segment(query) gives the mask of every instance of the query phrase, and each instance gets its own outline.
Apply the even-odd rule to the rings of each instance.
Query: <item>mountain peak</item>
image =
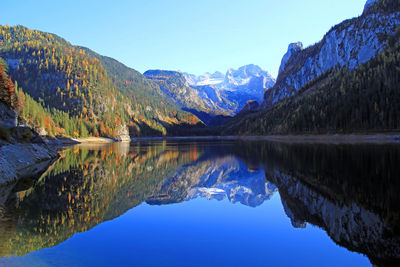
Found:
[[[297,43],[293,43],[289,44],[287,53],[283,56],[279,70],[279,74],[280,73],[284,70],[287,63],[292,55],[297,52],[303,50],[303,46],[302,42],[295,42]]]

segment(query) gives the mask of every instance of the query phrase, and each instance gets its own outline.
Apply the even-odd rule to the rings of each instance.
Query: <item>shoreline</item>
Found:
[[[89,138],[52,138],[46,139],[46,143],[49,145],[59,147],[76,145],[83,144],[109,144],[122,142],[112,138],[100,137],[91,137]],[[121,141],[124,142],[130,142],[128,141]]]
[[[391,143],[400,144],[400,133],[378,133],[374,134],[332,134],[310,135],[305,134],[303,135],[278,135],[256,136],[185,136],[146,137],[139,137],[131,138],[131,142],[150,141],[179,140],[232,140],[255,141],[269,141],[289,143],[300,143],[343,144],[361,144],[365,143],[378,144]]]
[[[375,133],[373,134],[323,134],[319,135],[315,134],[287,135],[246,136],[174,136],[152,137],[133,137],[128,140],[120,141],[112,138],[102,137],[79,138],[75,139],[63,138],[57,139],[48,139],[46,143],[52,146],[60,147],[77,145],[82,144],[94,145],[119,143],[123,142],[130,143],[146,141],[180,141],[191,140],[218,141],[216,140],[225,141],[223,140],[230,141],[238,140],[247,141],[268,141],[288,143],[323,144],[391,144],[400,144],[400,133]]]

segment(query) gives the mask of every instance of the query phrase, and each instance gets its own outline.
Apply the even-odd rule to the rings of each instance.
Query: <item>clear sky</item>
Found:
[[[76,45],[85,46],[103,55],[112,57],[141,72],[151,69],[179,70],[196,74],[201,74],[218,70],[224,72],[229,68],[236,68],[249,63],[257,64],[276,77],[281,59],[290,42],[301,41],[307,46],[319,41],[332,26],[346,19],[361,15],[366,0],[195,0],[61,0],[1,0],[1,9],[0,24],[16,25],[20,24],[29,28],[55,33]]]

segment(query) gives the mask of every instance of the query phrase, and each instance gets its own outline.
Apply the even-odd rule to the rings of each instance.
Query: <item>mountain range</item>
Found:
[[[192,74],[184,73],[187,83],[192,87],[196,89],[201,93],[211,98],[211,100],[216,102],[221,101],[228,101],[233,102],[234,105],[231,110],[232,113],[237,114],[246,105],[247,101],[252,100],[261,103],[266,90],[274,86],[276,80],[266,71],[262,70],[259,66],[252,64],[240,67],[237,70],[233,69],[229,69],[224,76],[221,72],[216,72],[212,74],[208,73],[200,76],[196,76]],[[213,95],[219,98],[212,98]]]
[[[13,102],[18,103],[19,124],[34,128],[43,135],[72,137],[103,136],[122,139],[131,136],[197,135],[201,134],[252,135],[299,133],[390,131],[399,129],[400,123],[398,115],[400,99],[398,88],[400,82],[399,73],[400,0],[368,0],[361,16],[347,20],[331,28],[319,42],[307,48],[300,42],[290,44],[287,53],[283,56],[276,81],[266,70],[252,64],[229,70],[224,74],[219,71],[198,76],[183,72],[163,70],[150,70],[142,74],[111,58],[100,55],[87,48],[72,45],[57,35],[28,29],[22,26],[0,26],[0,56],[2,64],[16,86]]]
[[[198,76],[191,74],[174,71],[156,70],[148,70],[144,74],[147,78],[158,84],[164,93],[169,97],[171,101],[176,101],[179,106],[184,110],[192,112],[208,125],[212,124],[215,121],[221,121],[217,118],[233,116],[240,112],[248,101],[257,101],[261,103],[266,90],[275,84],[274,78],[266,71],[255,65],[246,65],[237,70],[229,69],[224,76],[221,72],[216,72],[212,74],[208,73]]]

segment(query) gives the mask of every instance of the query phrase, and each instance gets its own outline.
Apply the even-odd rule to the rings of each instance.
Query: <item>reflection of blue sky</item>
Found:
[[[368,259],[359,254],[350,252],[332,242],[325,232],[308,224],[306,229],[297,229],[293,228],[288,217],[284,214],[279,194],[274,194],[272,198],[255,209],[239,204],[232,205],[227,199],[223,201],[208,200],[201,198],[177,204],[154,206],[143,204],[135,208],[118,218],[101,224],[87,232],[77,234],[65,242],[55,247],[31,253],[21,258],[2,259],[2,263],[13,266],[27,265],[32,266],[45,266],[44,264],[63,266],[132,266],[136,265],[183,266],[306,266],[369,266]]]

